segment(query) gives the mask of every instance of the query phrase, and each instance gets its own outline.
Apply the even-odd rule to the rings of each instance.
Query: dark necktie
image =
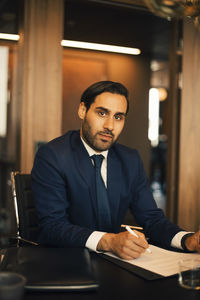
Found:
[[[90,157],[93,159],[95,167],[96,181],[96,194],[97,198],[98,214],[98,229],[104,231],[111,231],[111,218],[107,192],[104,182],[101,175],[101,165],[104,158],[104,156],[102,155],[94,155]]]

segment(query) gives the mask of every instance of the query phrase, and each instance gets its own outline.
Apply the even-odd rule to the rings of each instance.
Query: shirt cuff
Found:
[[[184,250],[183,249],[181,245],[181,241],[184,235],[188,234],[189,233],[193,233],[191,232],[181,231],[177,233],[173,238],[171,242],[171,246],[177,248]]]
[[[85,246],[89,249],[96,252],[100,252],[96,250],[99,240],[101,239],[104,234],[106,234],[106,232],[94,231],[89,237],[86,242]]]

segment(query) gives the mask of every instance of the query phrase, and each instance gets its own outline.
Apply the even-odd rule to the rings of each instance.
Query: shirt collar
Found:
[[[82,139],[83,144],[85,147],[90,157],[95,154],[97,155],[101,155],[100,154],[104,156],[105,160],[106,158],[107,160],[108,150],[103,151],[101,152],[97,152],[93,149],[85,142],[81,136],[80,135],[81,141]]]

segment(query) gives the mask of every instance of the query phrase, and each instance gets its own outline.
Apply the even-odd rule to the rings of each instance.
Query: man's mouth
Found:
[[[99,134],[101,138],[101,139],[105,140],[109,140],[113,139],[113,134],[109,134],[101,132]]]

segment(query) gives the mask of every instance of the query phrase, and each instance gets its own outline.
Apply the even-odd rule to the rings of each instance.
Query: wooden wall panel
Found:
[[[19,97],[21,101],[21,172],[30,172],[33,162],[36,141],[47,141],[57,136],[61,133],[62,108],[62,49],[61,45],[63,21],[63,0],[24,0],[24,22],[21,27],[20,34],[20,40],[19,44],[20,48],[19,68],[21,68],[20,80]]]
[[[183,62],[183,84],[181,106],[181,117],[180,140],[180,158],[179,181],[178,221],[179,225],[189,230],[197,230],[200,224],[200,147],[200,32],[195,28],[192,20],[186,19],[184,23],[184,39]]]
[[[64,50],[63,59],[63,110],[62,125],[62,129],[63,133],[69,130],[76,129],[80,129],[80,120],[77,113],[77,109],[79,105],[82,92],[90,85],[95,82],[108,79],[106,64],[105,60],[76,56],[74,52]]]
[[[169,85],[168,106],[169,110],[168,115],[169,118],[167,138],[168,138],[167,153],[166,178],[167,176],[166,185],[166,194],[167,198],[166,205],[166,215],[172,222],[177,223],[178,191],[178,184],[179,180],[178,175],[179,149],[180,123],[180,91],[179,80],[182,69],[182,62],[180,54],[179,56],[180,48],[180,41],[182,41],[182,23],[178,20],[172,20],[170,23],[170,40],[169,63]]]

